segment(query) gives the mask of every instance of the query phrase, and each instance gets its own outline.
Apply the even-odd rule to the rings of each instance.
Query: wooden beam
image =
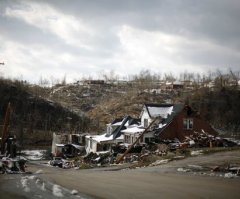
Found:
[[[135,141],[131,146],[130,144],[130,146],[124,153],[116,162],[116,164],[119,164],[123,159],[129,152],[133,147],[143,136],[151,127],[159,118],[160,117],[155,117],[155,118],[149,125],[140,135]]]

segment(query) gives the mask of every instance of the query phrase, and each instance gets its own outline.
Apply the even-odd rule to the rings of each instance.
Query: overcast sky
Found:
[[[196,72],[203,73],[218,69],[223,71],[230,69],[240,71],[240,1],[236,0],[156,0],[53,0],[15,0],[0,0],[0,61],[6,64],[0,67],[0,74],[5,77],[18,78],[37,83],[40,77],[53,78],[62,78],[66,75],[68,81],[74,81],[84,76],[98,78],[104,73],[109,73],[113,71],[121,77],[126,77],[138,73],[142,70],[148,69],[153,73],[167,73],[171,72],[176,75],[182,72]]]

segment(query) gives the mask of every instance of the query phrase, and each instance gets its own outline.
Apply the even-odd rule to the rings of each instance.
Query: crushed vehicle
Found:
[[[49,163],[51,166],[57,166],[61,168],[62,168],[63,164],[63,159],[60,157],[53,157],[52,161],[51,159]]]

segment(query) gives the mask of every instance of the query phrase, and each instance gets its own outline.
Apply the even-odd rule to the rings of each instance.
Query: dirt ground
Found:
[[[66,169],[54,168],[38,164],[30,164],[27,170],[34,172],[42,170],[39,176],[52,182],[60,185],[69,189],[75,189],[80,192],[85,193],[97,198],[170,198],[240,198],[240,177],[230,179],[218,176],[208,175],[209,173],[205,175],[200,175],[204,172],[178,172],[177,169],[186,167],[190,165],[209,167],[220,165],[233,164],[240,163],[240,150],[236,150],[234,151],[222,152],[209,155],[202,155],[181,160],[173,161],[163,165],[152,167],[148,167],[130,170],[128,169],[113,171],[107,168],[82,170]]]

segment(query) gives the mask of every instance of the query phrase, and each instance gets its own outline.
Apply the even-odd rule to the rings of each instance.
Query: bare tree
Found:
[[[62,85],[66,85],[67,81],[66,83],[66,77],[67,79],[66,75],[67,74],[65,74],[61,82]]]
[[[38,82],[41,87],[48,87],[50,85],[50,81],[46,78],[43,78],[41,75],[39,81],[40,82]]]

